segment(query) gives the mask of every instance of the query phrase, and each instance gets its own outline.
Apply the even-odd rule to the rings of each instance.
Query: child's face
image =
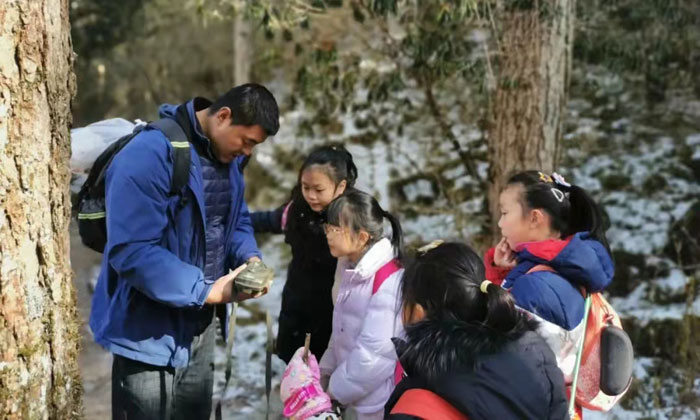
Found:
[[[517,244],[530,241],[531,231],[529,222],[525,216],[523,207],[520,202],[520,198],[523,191],[522,186],[518,185],[507,186],[500,195],[499,202],[501,215],[498,224],[502,235],[506,240],[511,249],[514,249]]]
[[[348,227],[326,224],[324,227],[331,255],[337,258],[344,257],[349,257],[356,262],[364,249],[369,239],[367,232],[361,231],[356,233],[351,231]]]
[[[301,178],[301,189],[304,198],[314,212],[319,212],[329,205],[333,200],[339,196],[345,191],[346,181],[342,181],[336,186],[329,176],[321,169],[317,167],[310,167],[303,172]]]

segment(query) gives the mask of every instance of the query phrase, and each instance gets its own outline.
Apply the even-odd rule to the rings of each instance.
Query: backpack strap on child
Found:
[[[396,272],[402,268],[396,259],[393,259],[387,263],[383,266],[375,273],[372,290],[372,295],[376,294],[379,289],[386,279]]]
[[[535,272],[546,271],[551,272],[556,274],[558,272],[551,267],[547,265],[543,264],[534,265],[531,269],[526,272],[526,274],[530,274]],[[587,293],[586,289],[582,286],[579,286],[579,290],[583,297],[585,298],[587,297]]]
[[[427,420],[467,420],[468,418],[445,400],[433,392],[423,389],[415,389],[405,390],[389,414],[408,415]]]
[[[284,208],[281,216],[281,220],[280,224],[282,232],[287,230],[288,219],[288,216],[290,208],[292,205],[293,201],[290,201]]]
[[[386,279],[395,273],[402,268],[400,264],[397,259],[392,259],[378,270],[375,274],[372,289],[372,295],[376,294],[379,289]],[[394,383],[397,384],[400,382],[403,377],[404,371],[400,363],[397,362],[394,375]]]

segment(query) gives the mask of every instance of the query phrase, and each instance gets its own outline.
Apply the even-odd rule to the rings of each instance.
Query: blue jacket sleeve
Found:
[[[284,232],[282,226],[282,218],[286,205],[286,204],[277,209],[270,211],[259,211],[250,213],[251,222],[255,233],[271,233],[280,234]]]
[[[160,244],[168,224],[168,204],[172,167],[168,140],[159,131],[150,130],[138,135],[116,156],[108,168],[106,178],[106,198],[108,239],[106,253],[110,265],[117,273],[120,278],[153,300],[176,307],[202,306],[211,288],[211,282],[205,281],[202,271],[197,267],[186,263]]]

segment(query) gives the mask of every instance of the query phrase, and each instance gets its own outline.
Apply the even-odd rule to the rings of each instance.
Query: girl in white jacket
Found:
[[[331,254],[338,258],[333,296],[335,302],[332,333],[329,345],[320,362],[322,381],[328,381],[327,392],[342,405],[355,411],[359,420],[383,419],[383,408],[394,388],[397,371],[397,358],[391,338],[402,332],[399,297],[400,280],[404,272],[399,263],[403,239],[400,224],[396,218],[382,209],[376,200],[366,193],[355,190],[337,198],[328,208],[328,224],[324,226]],[[383,223],[387,218],[392,228],[391,241],[384,236]]]

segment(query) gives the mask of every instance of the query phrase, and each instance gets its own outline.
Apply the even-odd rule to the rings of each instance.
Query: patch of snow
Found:
[[[689,279],[680,269],[675,268],[670,271],[668,276],[664,278],[653,281],[657,286],[671,293],[682,293],[688,283]]]

